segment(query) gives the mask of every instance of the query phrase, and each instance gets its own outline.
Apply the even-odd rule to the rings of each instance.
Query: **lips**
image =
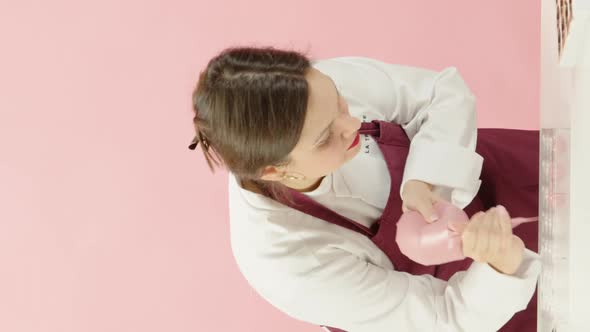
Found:
[[[357,131],[357,133],[354,140],[347,150],[349,150],[353,148],[359,143],[360,139],[360,135]]]

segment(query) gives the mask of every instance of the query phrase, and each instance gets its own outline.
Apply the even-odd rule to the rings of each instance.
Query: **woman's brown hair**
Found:
[[[224,166],[236,176],[238,180],[252,184],[263,193],[279,200],[289,199],[285,185],[277,182],[260,180],[263,167],[270,165],[286,165],[289,161],[288,154],[292,151],[299,139],[303,126],[308,102],[309,88],[305,75],[311,66],[311,60],[304,53],[270,47],[229,47],[210,60],[205,70],[200,73],[198,82],[192,96],[196,137],[188,148],[194,150],[199,144],[210,169],[214,172],[216,166]]]

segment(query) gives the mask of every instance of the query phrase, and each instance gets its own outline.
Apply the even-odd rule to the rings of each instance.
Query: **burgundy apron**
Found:
[[[464,210],[470,217],[477,212],[486,210],[499,204],[504,205],[512,216],[529,217],[538,216],[538,191],[539,131],[507,129],[478,129],[478,135],[476,152],[484,158],[480,180],[482,181],[479,192],[473,200]],[[305,195],[294,190],[289,190],[293,195],[293,203],[283,202],[293,208],[305,213],[360,233],[369,237],[388,257],[396,270],[416,275],[429,274],[446,281],[456,272],[468,269],[473,260],[469,258],[462,260],[434,266],[425,266],[412,261],[401,253],[395,241],[396,231],[396,224],[402,213],[402,202],[399,192],[406,160],[409,150],[410,140],[399,124],[376,120],[372,122],[363,122],[359,133],[373,136],[381,150],[388,167],[391,179],[391,187],[388,200],[380,219],[368,228],[327,208]],[[499,331],[506,332],[537,332],[537,290],[536,290],[526,309],[515,314]],[[521,238],[529,250],[538,252],[538,222],[523,223],[514,229],[513,233]],[[337,328],[327,327],[331,332],[346,332]]]

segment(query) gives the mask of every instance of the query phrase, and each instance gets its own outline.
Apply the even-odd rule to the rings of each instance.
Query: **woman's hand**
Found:
[[[513,274],[518,268],[523,260],[524,244],[522,240],[512,233],[512,229],[511,220],[505,208],[500,205],[485,212],[480,212],[473,215],[470,222],[465,225],[458,231],[462,232],[462,240],[463,254],[467,257],[479,262],[487,263],[499,272],[506,274]]]
[[[405,183],[402,194],[403,198],[402,211],[406,212],[410,210],[417,211],[425,218],[428,223],[431,223],[439,218],[436,214],[433,205],[439,201],[444,201],[440,196],[432,191],[433,186],[431,184],[417,180],[410,180]]]

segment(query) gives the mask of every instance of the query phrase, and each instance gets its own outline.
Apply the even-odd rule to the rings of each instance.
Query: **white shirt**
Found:
[[[314,324],[332,326],[351,332],[430,331],[496,331],[517,312],[525,309],[534,292],[541,267],[540,256],[526,248],[522,265],[514,275],[503,275],[484,263],[473,262],[468,270],[455,273],[448,282],[428,275],[417,276],[397,271],[383,252],[366,236],[284,206],[263,196],[243,189],[230,172],[229,187],[231,243],[233,254],[240,270],[251,286],[271,304],[291,317]],[[435,190],[461,209],[469,204],[478,191],[483,158],[476,153],[476,121],[475,98],[453,66],[438,72],[425,69],[391,64],[364,57],[339,57],[314,61],[313,67],[332,78],[349,105],[350,114],[364,121],[379,119],[402,124],[411,141],[402,184],[411,179],[418,179],[435,185]],[[390,177],[381,152],[372,137],[362,135],[360,153],[324,179],[316,190],[306,193],[322,204],[368,227],[380,217],[388,199]]]

